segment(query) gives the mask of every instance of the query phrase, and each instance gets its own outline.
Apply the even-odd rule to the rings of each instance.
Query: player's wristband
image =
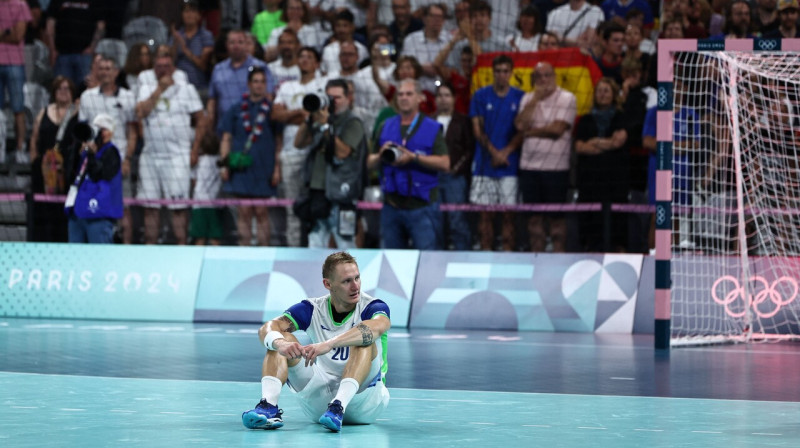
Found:
[[[282,333],[277,331],[271,331],[267,333],[264,339],[264,346],[269,350],[277,351],[276,350],[273,345],[274,341],[278,339],[285,339]]]

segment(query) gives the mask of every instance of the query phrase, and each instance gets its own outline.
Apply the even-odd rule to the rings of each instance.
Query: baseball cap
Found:
[[[100,114],[95,117],[92,123],[93,126],[99,129],[107,129],[113,133],[115,129],[115,122],[114,118],[107,114]]]
[[[798,4],[798,0],[779,0],[778,6],[778,10],[781,11],[788,9],[791,9],[800,10],[800,5]]]

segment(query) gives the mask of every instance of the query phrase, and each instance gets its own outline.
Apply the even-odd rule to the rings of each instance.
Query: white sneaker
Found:
[[[681,240],[679,244],[679,248],[683,250],[688,250],[695,249],[696,246],[694,242],[689,240]]]

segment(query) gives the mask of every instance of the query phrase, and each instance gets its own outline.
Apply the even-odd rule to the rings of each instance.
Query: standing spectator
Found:
[[[542,29],[541,17],[537,8],[533,5],[529,5],[521,11],[517,26],[518,31],[506,36],[506,39],[514,51],[523,52],[530,52],[537,51]]]
[[[189,82],[195,86],[202,98],[208,87],[208,79],[206,74],[211,55],[213,51],[214,41],[213,34],[202,26],[202,18],[198,5],[195,0],[190,0],[184,3],[182,14],[182,20],[183,26],[179,29],[171,28],[171,44],[176,55],[176,68],[182,70],[187,74]]]
[[[575,132],[575,150],[578,155],[577,177],[580,202],[599,202],[607,204],[627,202],[629,186],[629,161],[630,155],[626,145],[628,137],[624,115],[618,105],[620,89],[614,80],[603,77],[595,86],[594,102],[591,112],[580,119]],[[603,228],[603,220],[600,214],[595,213],[582,221],[581,232],[582,249],[594,252],[621,251],[627,246],[627,218],[618,214],[612,215],[610,247],[604,247],[603,240],[597,232]]]
[[[305,122],[309,113],[302,108],[302,101],[305,96],[312,93],[324,95],[326,79],[317,77],[320,60],[319,54],[314,47],[302,47],[298,53],[297,62],[301,74],[299,80],[282,83],[279,88],[276,97],[271,116],[272,120],[283,123],[283,146],[280,152],[280,163],[282,176],[281,191],[280,195],[287,199],[297,200],[300,196],[304,186],[304,165],[310,151],[310,147],[295,147],[295,137],[301,124]],[[301,243],[301,222],[290,207],[287,211],[286,235],[287,244],[292,247],[299,247]]]
[[[141,84],[136,109],[138,118],[144,121],[144,146],[139,161],[139,182],[137,190],[137,199],[148,200],[168,199],[175,200],[189,200],[190,178],[190,166],[195,164],[199,155],[199,143],[202,139],[206,126],[202,105],[198,94],[193,85],[174,81],[173,75],[175,70],[173,58],[167,54],[161,54],[156,57],[154,69],[158,84]],[[186,244],[187,215],[185,203],[166,206],[171,210],[173,231],[178,244]],[[155,244],[158,236],[159,206],[150,204],[145,210],[145,243]],[[191,125],[192,120],[196,123],[193,140]]]
[[[30,147],[30,157],[32,161],[31,178],[31,188],[33,193],[66,194],[66,184],[73,179],[65,179],[65,161],[74,140],[72,129],[78,118],[78,106],[74,103],[75,87],[71,80],[59,75],[52,83],[50,91],[51,104],[41,111],[34,122]],[[34,202],[33,211],[35,217],[33,230],[30,240],[37,242],[67,242],[67,223],[62,204]]]
[[[471,46],[473,53],[476,57],[483,53],[487,53],[505,51],[511,51],[512,49],[508,41],[503,37],[493,34],[490,26],[492,19],[492,7],[485,0],[476,0],[471,4],[469,17],[471,26],[465,33],[463,29],[461,34],[466,34],[466,38],[458,42],[450,53],[448,64],[451,67],[456,68],[460,67],[462,51],[463,46]]]
[[[471,85],[473,68],[475,63],[475,57],[471,46],[467,45],[462,47],[459,59],[460,63],[457,69],[444,64],[456,43],[461,40],[463,35],[459,29],[453,37],[437,56],[433,63],[438,73],[445,82],[452,86],[455,99],[455,110],[460,113],[465,114],[469,114],[469,107],[471,99]]]
[[[255,66],[248,74],[248,92],[244,94],[240,104],[234,104],[226,112],[222,119],[223,136],[221,141],[220,156],[224,164],[221,170],[224,192],[237,198],[270,198],[276,196],[281,177],[280,164],[281,135],[276,136],[269,120],[271,109],[266,90],[266,70]],[[255,216],[257,224],[257,241],[260,246],[268,246],[270,230],[267,207],[243,205],[237,207],[238,213],[237,226],[241,246],[250,246],[252,239],[252,221]]]
[[[514,122],[523,92],[509,85],[514,63],[508,55],[501,55],[494,58],[492,65],[494,81],[492,85],[484,87],[475,92],[470,104],[470,115],[476,140],[476,148],[470,197],[470,202],[483,205],[515,205],[517,200],[518,186],[517,172],[519,164],[519,147],[523,136],[515,131]],[[481,211],[479,225],[482,250],[492,250],[494,237],[494,213]],[[514,239],[514,226],[513,213],[507,212],[504,216],[502,228],[502,250],[513,251]]]
[[[411,10],[410,0],[391,0],[391,8],[394,15],[394,19],[389,25],[389,30],[392,40],[396,47],[398,53],[402,53],[405,38],[412,33],[423,29],[424,25],[422,21],[412,15]]]
[[[27,23],[32,20],[31,12],[26,3],[20,0],[0,0],[0,109],[5,108],[6,91],[8,91],[9,104],[14,116],[14,126],[16,137],[16,151],[15,156],[18,163],[28,163],[28,156],[25,146],[27,134],[24,110],[24,98],[23,89],[25,77],[24,42]],[[0,164],[5,162],[5,154],[0,154]]]
[[[797,0],[780,0],[778,8],[779,14],[779,26],[775,29],[762,35],[767,38],[796,38],[800,37],[800,31],[797,26],[800,7]]]
[[[625,45],[626,43],[625,57],[637,59],[641,63],[643,78],[643,82],[650,86],[655,87],[656,83],[656,59],[654,51],[650,54],[642,49],[644,41],[642,38],[642,29],[637,25],[629,24],[625,31]],[[647,41],[652,45],[652,41]]]
[[[62,0],[51,0],[47,11],[46,32],[46,42],[50,51],[50,62],[56,76],[61,75],[65,76],[71,80],[77,85],[83,80],[90,70],[93,55],[97,44],[105,35],[105,22],[101,14],[101,8],[102,3],[98,0],[84,0],[80,1]]]
[[[750,4],[745,0],[734,0],[728,6],[728,12],[722,34],[711,36],[712,39],[731,39],[754,38],[752,23],[752,12]]]
[[[599,57],[595,58],[595,61],[602,72],[603,76],[612,78],[618,85],[622,84],[621,65],[624,54],[625,36],[625,29],[620,25],[616,23],[609,23],[603,27],[601,44],[602,48],[602,53]]]
[[[112,244],[115,222],[123,216],[123,203],[121,167],[119,151],[114,145],[112,139],[116,125],[113,117],[106,114],[96,115],[91,125],[97,129],[97,137],[91,141],[81,142],[71,156],[73,163],[68,163],[67,178],[72,181],[65,205],[65,210],[69,218],[68,231],[70,243]]]
[[[557,35],[549,31],[544,31],[541,35],[537,49],[537,51],[542,51],[557,50],[561,48],[560,41]]]
[[[138,97],[138,90],[144,85],[150,85],[152,90],[158,83],[158,78],[154,69],[151,63],[151,67],[140,72],[136,80],[137,90],[137,99]],[[155,51],[155,57],[156,59],[163,56],[175,59],[175,54],[172,47],[166,44],[162,44],[157,47]],[[179,69],[175,68],[172,73],[172,77],[175,83],[183,84],[188,83],[188,77],[186,73]]]
[[[614,21],[623,27],[627,25],[627,15],[630,11],[635,9],[641,11],[643,15],[643,25],[646,30],[652,30],[654,23],[654,18],[652,10],[647,0],[604,0],[601,5],[606,21]]]
[[[475,147],[475,143],[470,120],[466,115],[454,110],[455,100],[453,88],[445,82],[437,88],[436,95],[437,112],[436,120],[441,124],[450,161],[449,169],[439,174],[439,185],[443,203],[454,204],[467,204],[470,180],[470,171]],[[463,212],[455,211],[448,211],[445,216],[443,248],[447,248],[448,238],[454,250],[464,251],[472,249],[472,239],[469,225]]]
[[[339,55],[340,59],[341,71],[328,73],[327,79],[335,79],[340,78],[354,82],[355,91],[349,90],[349,92],[353,97],[352,107],[364,112],[363,114],[355,113],[361,118],[365,128],[370,129],[374,122],[374,118],[387,103],[373,79],[371,68],[366,68],[359,70],[356,63],[358,55],[355,45],[351,42],[343,42],[340,47],[340,51]]]
[[[423,16],[424,28],[409,34],[403,42],[401,55],[413,55],[421,65],[423,76],[419,78],[423,89],[432,92],[436,89],[437,72],[433,63],[439,52],[447,45],[448,39],[447,33],[443,29],[445,11],[441,4],[432,4],[424,8]]]
[[[332,41],[325,46],[322,53],[322,63],[321,68],[324,73],[336,72],[341,70],[339,59],[340,44],[343,42],[353,41],[358,51],[357,65],[369,56],[366,46],[354,39],[355,27],[353,23],[353,14],[348,9],[337,13],[334,23],[334,33],[332,37]]]
[[[128,52],[125,64],[123,70],[126,87],[137,97],[139,84],[138,79],[139,74],[148,69],[152,69],[152,55],[149,46],[144,43],[137,43],[131,47]]]
[[[287,28],[282,31],[278,40],[278,53],[280,58],[267,65],[275,79],[276,90],[285,82],[300,79],[300,70],[297,64],[297,54],[300,47],[300,43],[297,36],[293,30]],[[275,92],[269,92],[274,95]]]
[[[274,79],[263,61],[257,60],[247,52],[246,43],[246,32],[239,30],[233,30],[228,33],[226,43],[228,58],[216,65],[213,70],[209,87],[209,99],[206,108],[211,125],[216,124],[217,133],[221,134],[221,116],[233,105],[238,103],[247,89],[247,81],[249,69],[254,66],[266,68],[268,100],[271,92],[275,91]]]
[[[442,248],[441,219],[439,208],[438,172],[450,170],[450,161],[440,124],[435,120],[421,114],[419,107],[423,97],[420,84],[416,80],[407,79],[400,82],[397,93],[397,108],[399,114],[386,120],[378,131],[379,136],[368,159],[367,166],[369,170],[382,166],[382,177],[381,184],[384,195],[384,202],[381,214],[381,231],[382,247],[386,249],[402,249],[433,250]]]
[[[286,22],[282,19],[283,11],[280,7],[282,0],[263,0],[264,10],[256,15],[254,19],[251,31],[260,45],[264,46],[267,42],[273,29],[286,25]]]
[[[80,112],[79,117],[81,121],[93,122],[95,118],[103,114],[113,117],[115,123],[112,140],[119,153],[122,160],[121,172],[123,177],[122,190],[124,197],[133,197],[133,190],[129,177],[131,169],[131,162],[135,152],[137,140],[137,121],[135,113],[136,100],[133,94],[127,89],[117,86],[116,82],[118,71],[115,58],[103,56],[98,65],[98,76],[99,86],[84,91],[80,97]],[[125,208],[122,230],[124,244],[130,244],[132,240],[132,223],[129,210]]]
[[[754,29],[762,36],[778,29],[780,24],[780,20],[778,10],[778,0],[756,0],[756,4],[757,8],[753,20]]]
[[[423,71],[421,66],[414,56],[401,56],[398,60],[393,76],[393,82],[387,82],[380,78],[377,71],[373,70],[373,80],[386,100],[390,102],[394,101],[399,83],[407,79],[419,80],[422,76]],[[422,93],[424,97],[419,109],[425,114],[432,115],[435,111],[435,99],[432,92],[423,89]]]
[[[221,181],[220,170],[218,166],[220,145],[219,140],[212,132],[206,132],[200,145],[201,151],[196,168],[193,192],[193,200],[208,201],[217,199],[221,187]],[[219,245],[223,235],[223,228],[219,208],[198,206],[194,206],[191,211],[190,236],[196,245]]]
[[[572,139],[571,131],[577,112],[575,95],[557,86],[554,68],[549,63],[541,62],[533,70],[531,83],[536,89],[523,97],[520,104],[521,109],[515,120],[515,126],[524,136],[521,153],[519,177],[519,186],[523,203],[564,203],[567,199]],[[566,245],[566,221],[562,212],[545,215],[535,214],[528,219],[527,225],[530,242],[530,252],[543,252],[547,245],[547,236],[551,240],[553,252],[564,252]]]
[[[332,103],[332,110],[323,107],[311,114],[311,120],[303,123],[298,130],[295,141],[295,146],[300,147],[311,146],[309,188],[312,196],[324,196],[330,204],[330,210],[327,216],[319,217],[313,222],[309,237],[309,248],[327,248],[332,235],[339,249],[355,248],[356,218],[355,202],[360,198],[363,186],[363,171],[367,148],[367,136],[360,120],[352,113],[347,82],[341,79],[334,79],[327,82],[325,91]]]
[[[577,46],[587,49],[591,47],[595,37],[595,30],[605,19],[603,12],[600,8],[591,4],[585,0],[569,0],[569,2],[551,11],[547,19],[547,30],[556,34],[561,40],[561,45],[571,47]]]
[[[279,46],[279,39],[284,30],[290,30],[294,32],[300,42],[300,46],[309,46],[314,47],[317,51],[321,51],[325,41],[330,35],[330,33],[311,24],[311,19],[308,5],[303,0],[286,0],[283,12],[282,20],[286,22],[285,26],[280,27],[273,29],[268,41],[265,45],[265,60],[270,61],[275,60],[279,55],[278,44]]]

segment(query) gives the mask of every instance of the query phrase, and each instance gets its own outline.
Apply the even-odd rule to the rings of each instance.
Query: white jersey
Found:
[[[369,320],[378,315],[383,315],[389,318],[389,309],[385,302],[370,296],[362,292],[360,300],[353,311],[339,323],[335,322],[332,315],[329,295],[304,300],[288,309],[284,315],[293,320],[299,330],[305,331],[313,343],[317,343],[328,340],[348,331],[364,321]],[[341,377],[350,353],[350,347],[340,347],[332,350],[321,357],[317,358],[317,362],[324,371],[336,377]],[[384,333],[378,343],[382,358],[382,370],[385,375],[387,335]]]
[[[143,119],[144,129],[144,147],[143,151],[149,154],[162,156],[171,155],[189,154],[194,137],[194,130],[191,126],[191,120],[192,114],[203,110],[203,105],[194,86],[190,84],[182,84],[176,82],[162,93],[150,114]],[[139,102],[146,100],[157,89],[157,84],[140,84]]]
[[[135,109],[136,101],[132,92],[122,87],[118,88],[113,95],[106,95],[100,92],[100,87],[94,87],[83,92],[80,97],[79,120],[91,123],[98,114],[105,113],[114,118],[115,124],[112,141],[117,148],[122,158],[126,156],[127,144],[127,124],[136,122]]]

